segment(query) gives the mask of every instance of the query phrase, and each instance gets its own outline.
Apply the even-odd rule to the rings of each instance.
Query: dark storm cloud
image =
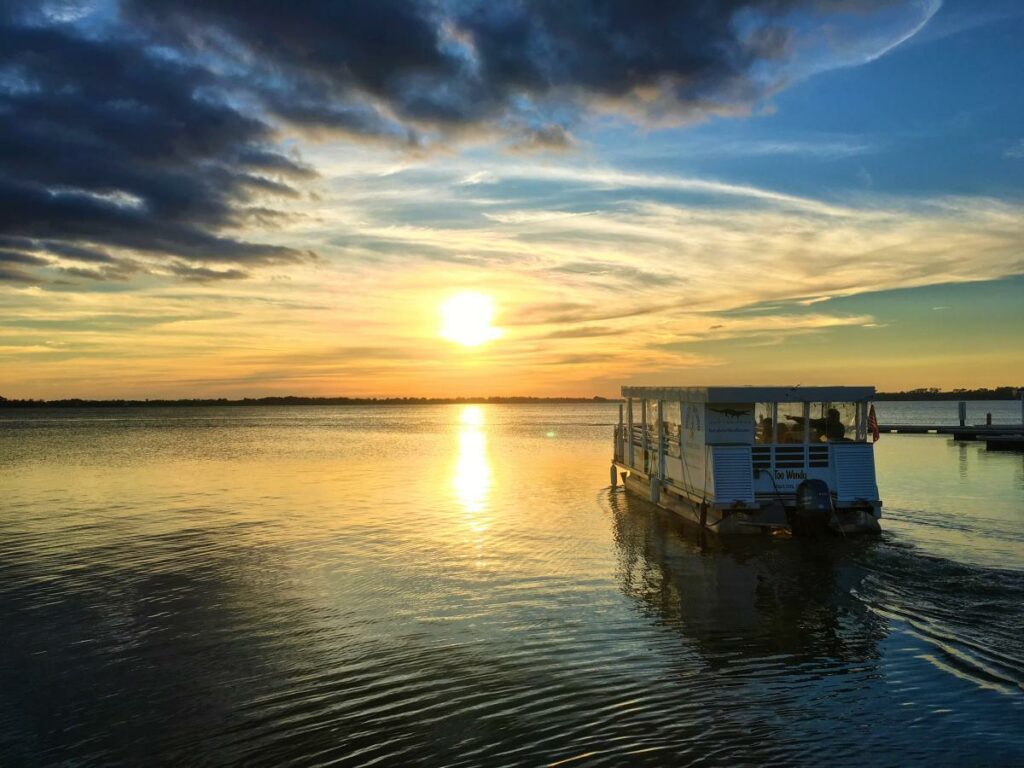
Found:
[[[201,283],[248,278],[249,273],[244,270],[235,268],[216,270],[205,267],[197,267],[181,261],[174,261],[168,267],[173,274],[188,281]]]
[[[192,279],[209,269],[220,277],[241,276],[260,264],[294,262],[312,258],[308,252],[251,242],[232,233],[247,225],[271,222],[283,215],[274,200],[296,196],[315,171],[280,149],[281,132],[334,133],[418,149],[469,133],[506,134],[514,150],[572,148],[572,126],[587,110],[613,108],[636,119],[690,119],[716,112],[746,109],[779,84],[765,74],[790,55],[792,13],[828,11],[825,0],[678,1],[660,0],[316,0],[287,4],[274,0],[113,0],[109,4],[0,0],[0,234],[48,243],[43,250],[63,258],[99,264],[108,250],[136,252],[177,265],[170,270]],[[862,7],[867,13],[886,2],[879,0]]]
[[[122,7],[133,22],[145,24],[152,34],[170,44],[195,51],[215,51],[226,60],[243,56],[251,74],[245,85],[258,95],[269,112],[306,127],[332,129],[364,136],[390,136],[407,142],[415,135],[366,97],[383,98],[388,109],[399,107],[402,117],[445,121],[462,120],[461,108],[447,103],[441,92],[446,84],[457,84],[462,62],[442,45],[439,19],[435,5],[413,0],[318,0],[285,6],[278,2],[237,0],[190,0],[174,1],[126,0]]]
[[[661,108],[683,115],[748,104],[765,89],[751,75],[757,63],[787,57],[791,33],[777,22],[786,11],[819,3],[776,0],[737,2],[674,2],[651,0],[319,0],[286,6],[275,0],[125,0],[128,16],[170,44],[247,62],[252,75],[248,85],[270,112],[300,125],[415,142],[420,130],[500,129],[499,118],[514,115],[517,119],[503,124],[522,127],[526,142],[546,147],[568,145],[570,137],[559,121],[545,120],[544,112],[598,100],[628,100],[657,89],[667,99]]]
[[[210,74],[199,67],[152,55],[133,39],[86,37],[64,24],[47,24],[6,7],[0,17],[0,230],[6,238],[42,239],[48,252],[74,260],[115,263],[102,247],[124,248],[160,256],[169,254],[201,261],[252,263],[297,261],[307,255],[291,249],[251,243],[220,233],[241,221],[239,207],[259,195],[295,194],[283,179],[308,176],[309,170],[273,149],[271,127],[203,94],[203,88],[213,86]],[[101,270],[87,276],[123,274],[123,267]]]
[[[17,246],[25,246],[25,242],[13,242],[0,237],[0,283],[36,283],[40,280],[24,269],[26,267],[43,267],[49,265],[49,261],[36,255],[19,250],[10,250],[2,246],[10,244]],[[31,246],[31,242],[26,244]]]
[[[56,241],[35,241],[28,238],[0,238],[0,265],[16,264],[21,266],[54,268],[64,275],[98,281],[116,280],[123,281],[145,269],[136,261],[126,258],[116,258],[102,251],[78,245]],[[20,282],[50,282],[24,272],[19,272]],[[67,266],[55,262],[53,256],[68,261],[83,263],[89,266]],[[21,250],[8,250],[6,244]]]
[[[4,250],[0,249],[0,264],[10,265],[12,264],[26,266],[44,266],[50,263],[47,260],[34,255],[21,252]]]
[[[140,267],[134,262],[126,261],[96,268],[70,267],[58,267],[61,273],[74,277],[97,281],[122,281],[141,271]]]
[[[38,278],[22,270],[15,267],[8,267],[0,263],[0,283],[34,284],[39,282]]]
[[[104,264],[114,264],[118,261],[105,252],[95,249],[67,243],[42,241],[31,245],[32,249],[39,248],[55,255],[82,262]]]

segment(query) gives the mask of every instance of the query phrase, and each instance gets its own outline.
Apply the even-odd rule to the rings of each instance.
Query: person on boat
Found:
[[[774,442],[773,420],[770,418],[763,418],[759,424],[760,436],[759,442],[763,444],[769,444]]]
[[[809,419],[810,426],[815,430],[815,440],[820,442],[823,438],[830,442],[841,441],[845,439],[846,428],[841,419],[839,411],[834,408],[829,408],[825,418]],[[804,423],[804,416],[786,416],[798,424]]]
[[[788,444],[803,443],[803,428],[797,425],[780,425],[780,432],[779,443]]]

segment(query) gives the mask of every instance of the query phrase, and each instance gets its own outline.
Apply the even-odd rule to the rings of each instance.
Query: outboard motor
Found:
[[[814,536],[823,534],[827,529],[834,513],[834,509],[830,489],[826,482],[819,479],[809,479],[800,483],[796,490],[796,497],[795,508],[790,516],[790,525],[794,534],[798,536]]]

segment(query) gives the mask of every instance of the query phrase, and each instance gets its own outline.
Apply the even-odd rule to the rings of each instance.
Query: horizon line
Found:
[[[625,400],[621,397],[571,395],[553,396],[510,395],[434,397],[418,396],[342,396],[265,395],[266,396],[233,398],[221,397],[147,398],[104,398],[100,399],[75,397],[54,399],[14,398],[0,397],[0,407],[12,408],[31,407],[206,405],[358,405],[421,404],[462,404],[595,403],[619,403]],[[948,390],[932,388],[876,392],[874,399],[979,399],[1012,400],[1018,397],[1024,398],[1024,388],[1004,385],[991,388],[959,388]]]

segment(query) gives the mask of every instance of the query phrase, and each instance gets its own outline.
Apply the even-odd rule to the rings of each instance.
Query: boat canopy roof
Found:
[[[624,386],[621,389],[622,396],[626,398],[704,403],[810,402],[858,402],[873,399],[876,389],[872,386],[732,386],[686,387]]]

